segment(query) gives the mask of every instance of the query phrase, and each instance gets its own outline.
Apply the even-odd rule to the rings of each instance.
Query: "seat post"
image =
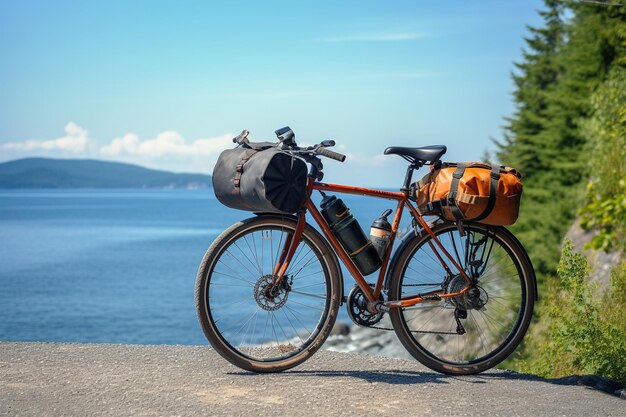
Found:
[[[410,190],[410,186],[414,170],[418,169],[422,166],[421,165],[418,161],[414,161],[408,166],[405,177],[403,186],[400,191],[408,192]]]

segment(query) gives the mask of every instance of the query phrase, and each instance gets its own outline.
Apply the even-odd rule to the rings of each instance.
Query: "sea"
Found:
[[[197,321],[194,303],[194,285],[198,267],[205,252],[215,238],[230,225],[254,214],[223,207],[209,190],[56,190],[0,190],[0,341],[20,341],[200,345],[207,343]],[[344,200],[367,234],[371,222],[387,208],[394,208],[394,201],[345,195]],[[344,269],[346,294],[355,283]],[[342,307],[339,320],[349,321]]]

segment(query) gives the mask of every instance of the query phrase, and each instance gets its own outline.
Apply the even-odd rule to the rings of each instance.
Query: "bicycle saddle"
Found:
[[[417,147],[387,147],[383,153],[387,155],[392,154],[398,155],[420,161],[423,163],[431,162],[429,163],[435,162],[441,158],[447,151],[447,147],[443,145],[429,145],[431,146]]]

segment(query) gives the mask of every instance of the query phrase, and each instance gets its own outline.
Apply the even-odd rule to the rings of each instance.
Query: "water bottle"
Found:
[[[320,204],[322,215],[329,226],[333,234],[347,252],[357,268],[364,276],[369,275],[381,267],[381,260],[379,254],[365,234],[355,218],[352,215],[343,201],[333,196],[325,196]]]
[[[387,218],[392,212],[391,208],[383,212],[381,216],[372,223],[370,231],[370,239],[380,258],[383,258],[389,244],[392,232],[392,228]]]

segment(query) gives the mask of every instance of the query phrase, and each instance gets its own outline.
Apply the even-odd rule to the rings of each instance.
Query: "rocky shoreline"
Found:
[[[325,343],[324,348],[331,351],[364,353],[383,357],[407,359],[413,360],[413,358],[402,345],[393,330],[382,330],[371,328],[362,327],[357,325],[344,322],[338,322],[335,325],[331,334]],[[376,326],[391,329],[392,327],[388,317],[384,317]]]

